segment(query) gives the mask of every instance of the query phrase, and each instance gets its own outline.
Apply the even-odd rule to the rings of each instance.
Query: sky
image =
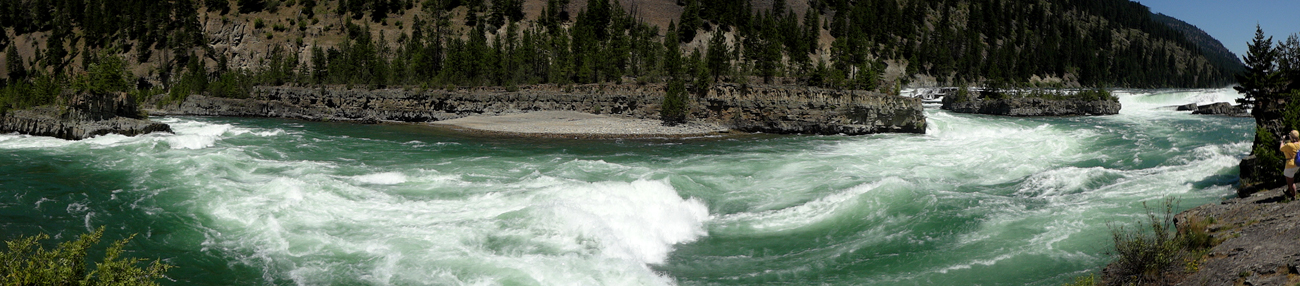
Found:
[[[1247,49],[1247,44],[1254,36],[1256,24],[1263,28],[1266,36],[1273,36],[1274,41],[1285,40],[1289,35],[1300,33],[1300,0],[1139,0],[1138,2],[1151,8],[1152,13],[1161,13],[1184,21],[1200,28],[1221,42],[1227,48],[1240,57]]]

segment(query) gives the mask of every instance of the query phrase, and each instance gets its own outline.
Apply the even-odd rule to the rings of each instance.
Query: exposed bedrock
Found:
[[[16,132],[22,134],[55,137],[70,140],[79,140],[95,136],[109,134],[119,134],[131,136],[155,132],[172,132],[169,125],[143,119],[144,115],[139,110],[135,101],[125,93],[113,93],[104,95],[82,94],[66,94],[62,96],[65,106],[48,105],[19,110],[11,110],[0,116],[0,133]]]
[[[531,86],[515,91],[495,87],[427,90],[395,89],[368,90],[327,87],[257,87],[248,99],[219,98],[194,95],[178,104],[166,105],[150,112],[157,114],[293,118],[312,120],[375,122],[393,121],[408,122],[429,122],[482,114],[486,115],[549,110],[563,110],[605,114],[615,114],[647,119],[658,119],[659,108],[665,93],[663,84],[641,85],[580,85],[568,86],[546,85]],[[692,97],[691,106],[691,119],[721,124],[736,130],[751,132],[815,134],[845,134],[852,135],[888,132],[924,133],[926,125],[921,100],[864,91],[845,91],[806,87],[720,84]]]

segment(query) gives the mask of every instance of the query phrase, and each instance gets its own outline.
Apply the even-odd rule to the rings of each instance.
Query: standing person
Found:
[[[1284,171],[1284,175],[1286,178],[1287,185],[1286,196],[1292,199],[1296,199],[1295,176],[1298,170],[1300,172],[1300,166],[1297,166],[1296,159],[1297,151],[1300,151],[1300,131],[1292,130],[1287,137],[1286,143],[1282,143],[1279,148],[1286,159],[1286,163]]]

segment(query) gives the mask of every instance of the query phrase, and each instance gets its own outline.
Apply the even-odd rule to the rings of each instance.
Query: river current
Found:
[[[1109,226],[1129,224],[1145,215],[1144,204],[1159,208],[1168,197],[1179,200],[1178,211],[1232,196],[1240,159],[1247,153],[1255,126],[1252,119],[1194,115],[1167,106],[1232,100],[1240,96],[1230,89],[1200,90],[1118,92],[1124,108],[1119,115],[1091,117],[1016,118],[952,113],[927,106],[928,133],[857,136],[752,135],[681,140],[578,140],[481,137],[414,125],[373,125],[248,118],[159,117],[177,132],[133,137],[110,135],[79,141],[0,134],[0,240],[46,232],[62,241],[103,225],[107,242],[135,234],[126,255],[161,259],[175,266],[164,285],[873,285],[1057,285],[1108,264]]]

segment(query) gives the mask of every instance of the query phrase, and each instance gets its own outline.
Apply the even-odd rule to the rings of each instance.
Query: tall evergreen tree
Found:
[[[1256,35],[1248,47],[1247,55],[1243,56],[1246,66],[1246,71],[1236,76],[1239,86],[1234,87],[1239,93],[1243,94],[1243,98],[1237,99],[1237,103],[1250,107],[1256,106],[1259,101],[1268,99],[1280,90],[1282,83],[1276,68],[1277,51],[1273,47],[1273,41],[1272,36],[1265,38],[1262,29],[1257,25]],[[1257,115],[1265,109],[1259,108],[1252,109],[1253,115]]]
[[[28,75],[26,66],[14,45],[8,47],[6,54],[6,62],[7,76],[11,84],[26,79]]]

